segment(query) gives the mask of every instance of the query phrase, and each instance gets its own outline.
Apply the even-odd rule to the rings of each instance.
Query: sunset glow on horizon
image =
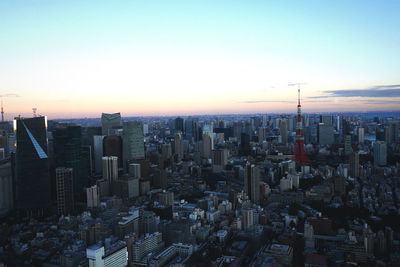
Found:
[[[328,4],[319,0],[306,4],[302,1],[281,2],[253,1],[190,2],[126,1],[110,2],[86,1],[82,3],[43,1],[1,1],[0,6],[0,95],[15,94],[19,96],[2,97],[7,121],[18,115],[25,116],[32,114],[32,107],[38,108],[38,113],[53,118],[100,117],[102,112],[121,112],[123,116],[150,116],[249,113],[296,113],[297,88],[287,84],[302,82],[302,103],[304,112],[338,112],[391,111],[400,110],[400,48],[399,16],[400,2],[392,1],[365,4],[365,1],[336,1]]]

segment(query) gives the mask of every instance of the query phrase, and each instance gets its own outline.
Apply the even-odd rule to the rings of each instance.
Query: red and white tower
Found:
[[[297,85],[298,87],[298,97],[297,114],[297,118],[296,139],[293,160],[297,163],[302,167],[306,165],[306,163],[310,163],[304,148],[304,139],[302,131],[302,117],[301,113],[300,92],[300,83],[296,83],[298,84],[288,84],[291,85]]]

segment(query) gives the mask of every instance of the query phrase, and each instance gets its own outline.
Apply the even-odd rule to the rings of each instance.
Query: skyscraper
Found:
[[[74,201],[73,170],[74,169],[70,168],[58,167],[60,168],[56,168],[56,182],[57,208],[58,214],[67,215],[73,212],[74,208]]]
[[[103,178],[111,184],[114,181],[118,179],[118,158],[113,156],[108,156],[110,157],[103,157],[102,160]]]
[[[15,178],[15,204],[18,209],[34,212],[34,214],[40,214],[51,205],[51,188],[49,172],[49,168],[47,150],[47,117],[40,116],[32,118],[16,118],[14,121],[14,130],[16,133],[16,159],[15,164],[16,169]]]
[[[387,163],[387,147],[386,142],[380,141],[376,141],[374,144],[373,148],[374,156],[374,165],[377,166],[385,166]]]
[[[68,126],[64,127],[56,128],[53,132],[54,144],[55,166],[58,167],[62,166],[63,167],[72,168],[74,181],[73,180],[74,188],[74,193],[78,194],[86,188],[88,184],[89,171],[89,167],[84,165],[89,163],[86,162],[82,156],[82,149],[81,126]]]
[[[287,119],[282,119],[280,122],[280,127],[279,127],[281,139],[281,143],[286,145],[287,143],[288,124],[288,123]]]
[[[266,136],[266,132],[267,132],[265,127],[260,127],[258,130],[258,139],[259,143],[261,143],[265,140]]]
[[[101,119],[102,125],[102,135],[108,135],[110,134],[110,130],[115,127],[120,127],[121,125],[121,117],[120,113],[116,113],[110,114],[106,113],[102,113]]]
[[[183,134],[184,130],[184,119],[180,117],[179,117],[175,119],[174,124],[175,132],[182,132]]]
[[[352,153],[350,157],[350,173],[353,178],[358,178],[359,176],[359,153],[357,152],[353,153]]]
[[[364,128],[360,127],[359,127],[357,132],[358,136],[358,142],[361,144],[365,143],[364,142]]]
[[[204,132],[206,133],[203,133],[202,140],[203,147],[202,152],[202,156],[205,158],[211,158],[212,154],[212,137],[208,132]]]
[[[12,170],[10,161],[5,161],[3,160],[0,164],[0,216],[6,213],[12,209],[13,207],[13,198],[12,177]]]
[[[105,136],[103,135],[96,135],[94,136],[93,137],[93,145],[94,163],[95,171],[96,173],[100,173],[102,170],[102,166],[103,148],[103,140]]]
[[[244,186],[245,191],[253,203],[259,203],[260,199],[260,188],[259,184],[260,180],[259,175],[259,168],[254,165],[248,164],[245,166],[244,181]]]
[[[326,145],[332,145],[334,142],[334,130],[332,125],[328,125],[323,123],[320,123],[318,126],[318,141],[319,145],[323,146]]]
[[[177,158],[182,159],[184,155],[183,137],[181,132],[176,132],[174,136],[174,144],[175,154],[179,157]]]
[[[124,159],[123,163],[124,169],[126,166],[126,161],[134,159],[143,159],[145,155],[144,148],[144,140],[143,127],[143,123],[139,121],[129,121],[123,123],[123,159]]]
[[[111,135],[113,136],[105,136],[103,140],[103,155],[106,156],[113,156],[118,157],[118,165],[121,169],[123,167],[122,146],[122,140],[121,136]]]

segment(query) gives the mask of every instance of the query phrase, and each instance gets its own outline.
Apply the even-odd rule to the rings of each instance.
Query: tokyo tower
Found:
[[[302,117],[301,113],[300,92],[300,87],[301,83],[296,83],[294,84],[289,84],[289,86],[292,86],[297,85],[298,87],[298,95],[297,116],[297,121],[296,136],[296,140],[295,144],[294,153],[292,160],[299,164],[299,165],[303,167],[306,163],[310,163],[304,148],[304,139],[302,131]]]

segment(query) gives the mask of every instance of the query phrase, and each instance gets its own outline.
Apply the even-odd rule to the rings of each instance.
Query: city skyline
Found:
[[[400,41],[400,34],[397,30],[400,20],[396,13],[400,4],[394,0],[381,3],[359,1],[330,3],[293,1],[289,3],[237,2],[213,2],[193,3],[178,1],[167,3],[152,2],[84,3],[57,3],[49,1],[29,2],[2,1],[0,5],[0,15],[2,19],[0,51],[0,95],[15,94],[20,97],[3,97],[6,121],[16,116],[30,116],[34,108],[51,119],[60,118],[99,117],[102,112],[120,112],[125,116],[151,116],[218,114],[242,114],[271,112],[296,113],[297,88],[288,86],[289,83],[306,82],[302,87],[303,113],[333,112],[398,111],[400,98],[400,81],[396,72],[400,67],[400,51],[396,46]]]

